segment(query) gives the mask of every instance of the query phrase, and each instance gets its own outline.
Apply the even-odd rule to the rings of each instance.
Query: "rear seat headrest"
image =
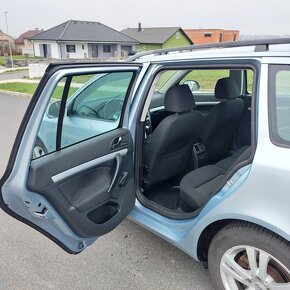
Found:
[[[188,111],[196,108],[196,107],[193,95],[188,85],[176,85],[176,86],[169,88],[165,95],[164,104],[166,110],[172,112],[178,113]]]
[[[233,99],[239,97],[240,95],[239,89],[237,85],[235,80],[231,77],[226,77],[218,80],[215,87],[215,97],[219,99]]]

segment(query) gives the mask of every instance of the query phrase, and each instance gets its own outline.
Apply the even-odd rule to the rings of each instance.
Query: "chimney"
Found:
[[[140,21],[138,24],[138,30],[139,32],[142,31],[142,27]]]

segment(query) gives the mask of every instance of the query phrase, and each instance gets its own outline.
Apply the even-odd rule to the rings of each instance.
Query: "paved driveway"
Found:
[[[93,245],[82,253],[76,256],[67,254],[52,242],[34,230],[10,217],[0,210],[0,255],[1,259],[0,268],[0,289],[132,289],[191,289],[195,290],[212,289],[208,271],[203,269],[200,265],[184,253],[166,242],[128,220],[124,221],[116,230],[101,238]],[[17,97],[0,93],[0,174],[3,173],[14,138],[20,122],[28,103],[29,99],[22,97]]]

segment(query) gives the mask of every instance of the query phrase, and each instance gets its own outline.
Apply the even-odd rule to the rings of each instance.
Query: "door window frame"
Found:
[[[113,130],[103,132],[105,133],[100,134],[84,139],[72,144],[62,148],[62,141],[61,143],[64,117],[67,111],[66,106],[68,98],[69,89],[70,89],[71,82],[74,76],[86,75],[88,74],[68,74],[62,77],[67,79],[66,80],[62,97],[60,101],[61,101],[59,114],[57,122],[56,145],[56,150],[50,153],[56,152],[82,142],[109,132]],[[119,72],[125,73],[128,72],[132,72],[132,77],[128,86],[124,100],[122,109],[121,114],[119,120],[118,126],[112,130],[120,129],[123,126],[124,116],[128,102],[129,102],[130,96],[132,97],[132,89],[136,81],[137,77],[137,70],[123,70]],[[112,70],[106,70],[106,73],[112,73],[116,72],[114,69]],[[99,73],[103,73],[102,69],[101,71],[93,73],[91,74],[94,75]]]
[[[233,174],[246,165],[251,163],[254,157],[257,141],[256,131],[257,124],[255,116],[256,116],[257,93],[258,89],[257,87],[261,69],[261,63],[254,59],[235,59],[233,60],[213,60],[206,63],[202,60],[173,62],[165,63],[156,63],[155,68],[150,76],[142,95],[142,101],[140,102],[138,110],[136,114],[136,119],[139,123],[136,131],[135,144],[135,171],[136,197],[140,203],[147,208],[167,218],[174,220],[180,220],[192,218],[198,215],[199,211],[192,213],[177,213],[165,208],[163,208],[147,199],[142,193],[140,189],[142,180],[140,174],[140,167],[143,161],[142,150],[143,152],[144,128],[143,123],[145,122],[146,112],[149,108],[153,93],[151,91],[152,86],[154,86],[156,76],[163,71],[170,70],[218,69],[252,69],[254,73],[253,86],[251,118],[251,144],[252,150],[251,155],[248,160],[244,161],[240,164],[238,164],[227,173],[227,180],[234,175]]]

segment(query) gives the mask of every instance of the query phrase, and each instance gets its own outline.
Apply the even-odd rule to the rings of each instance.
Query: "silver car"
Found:
[[[209,269],[215,289],[290,289],[290,57],[290,39],[274,39],[246,42],[234,42],[194,46],[140,53],[129,58],[126,62],[110,63],[50,64],[30,103],[18,133],[5,174],[1,180],[1,208],[9,214],[41,232],[69,253],[80,253],[103,235],[114,229],[127,217],[181,249]]]

